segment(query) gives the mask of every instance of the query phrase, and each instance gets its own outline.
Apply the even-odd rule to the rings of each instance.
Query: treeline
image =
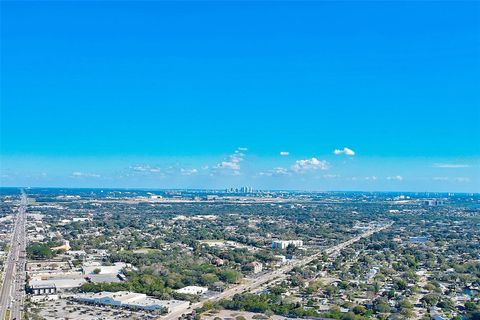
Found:
[[[257,295],[249,293],[237,294],[230,300],[221,300],[215,303],[211,302],[205,303],[203,307],[197,310],[200,319],[202,313],[211,309],[224,309],[246,311],[265,314],[268,318],[273,314],[287,317],[304,318],[323,318],[347,320],[364,320],[372,315],[363,308],[357,308],[352,312],[343,313],[337,307],[326,313],[318,313],[315,309],[303,306],[299,303],[291,303],[282,298],[281,294],[285,289],[277,287],[272,289],[268,293]]]
[[[207,258],[187,255],[183,252],[178,250],[173,250],[169,251],[155,251],[144,254],[128,252],[124,251],[115,253],[110,257],[110,262],[124,261],[141,267],[142,272],[151,274],[162,280],[168,287],[175,289],[191,285],[198,285],[210,287],[218,286],[220,282],[224,284],[233,284],[239,282],[242,278],[242,274],[238,271],[228,266],[223,266],[219,267],[212,264]]]
[[[234,296],[232,300],[223,300],[219,302],[220,306],[226,309],[247,311],[259,313],[274,314],[292,317],[320,317],[319,313],[313,309],[308,309],[303,307],[297,303],[288,303],[282,298],[280,294],[270,293],[257,295],[249,293],[244,294],[238,294]]]
[[[108,291],[113,292],[126,290],[145,294],[165,299],[169,299],[173,297],[180,297],[172,291],[189,285],[200,285],[211,286],[220,281],[227,283],[234,283],[239,281],[240,277],[239,273],[233,270],[221,270],[217,269],[219,273],[203,272],[201,270],[206,270],[205,267],[211,268],[210,264],[197,269],[197,275],[193,277],[187,273],[183,275],[179,273],[172,274],[171,272],[165,273],[159,273],[155,272],[151,269],[147,269],[142,271],[137,271],[127,272],[127,281],[115,283],[86,283],[81,286],[81,291],[86,292],[95,292]],[[190,296],[187,300],[192,300]]]
[[[166,288],[164,281],[158,277],[152,274],[130,272],[132,273],[128,273],[128,281],[124,282],[100,283],[84,283],[80,289],[83,292],[97,292],[106,291],[110,292],[125,291],[131,291],[139,293],[142,293],[159,298],[166,299],[171,299],[171,289]]]

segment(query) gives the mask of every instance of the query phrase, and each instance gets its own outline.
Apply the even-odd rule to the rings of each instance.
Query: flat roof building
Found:
[[[145,294],[126,291],[121,291],[117,292],[108,292],[92,293],[78,294],[74,299],[80,302],[121,307],[132,309],[140,309],[150,311],[154,311],[162,313],[168,313],[180,310],[186,310],[190,304],[188,301],[172,300],[160,300],[150,297]]]
[[[100,262],[96,261],[92,261],[88,262],[85,262],[82,266],[83,273],[88,275],[95,274],[97,270],[99,275],[100,274],[116,274],[121,273],[122,269],[123,269],[130,266],[126,263],[122,262],[115,262],[113,265],[107,266],[102,265]]]
[[[183,288],[175,290],[175,292],[183,294],[185,294],[200,295],[208,291],[208,288],[206,287],[194,286],[188,286]]]
[[[56,286],[53,284],[38,284],[30,286],[30,289],[33,295],[44,295],[55,294],[57,291]]]
[[[68,290],[80,287],[83,283],[87,283],[85,279],[80,277],[74,278],[51,278],[43,280],[41,279],[34,279],[30,280],[29,284],[30,288],[46,286],[45,287],[51,286],[49,287],[55,287],[57,291],[61,291]]]
[[[285,249],[290,245],[297,247],[302,247],[303,245],[303,241],[301,240],[273,240],[272,243],[272,248],[275,249]]]

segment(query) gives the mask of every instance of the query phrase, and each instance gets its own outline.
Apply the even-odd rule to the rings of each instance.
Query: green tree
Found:
[[[363,315],[367,311],[366,308],[362,305],[358,305],[354,307],[352,311],[356,314],[359,315]]]
[[[52,251],[47,244],[38,243],[34,243],[30,245],[26,248],[27,254],[30,259],[49,259],[53,257],[54,255]]]
[[[240,280],[241,276],[238,272],[234,270],[229,269],[222,272],[221,271],[220,278],[221,280],[230,283],[236,283]]]

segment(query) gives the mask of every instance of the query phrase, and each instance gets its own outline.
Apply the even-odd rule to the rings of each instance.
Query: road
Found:
[[[254,279],[253,282],[240,284],[226,290],[214,296],[194,304],[187,310],[181,310],[169,314],[162,319],[171,320],[178,319],[182,314],[189,313],[194,309],[202,307],[204,303],[208,301],[213,302],[223,299],[227,299],[238,293],[247,292],[265,287],[273,281],[277,282],[286,279],[293,268],[307,265],[320,257],[325,253],[331,256],[338,253],[342,250],[356,242],[362,239],[370,236],[375,233],[390,227],[393,223],[390,223],[383,226],[373,229],[367,231],[358,236],[357,236],[346,241],[310,256],[287,265]]]
[[[21,319],[23,306],[25,297],[25,282],[26,246],[26,231],[25,233],[27,199],[26,195],[22,190],[20,205],[17,212],[11,241],[10,250],[7,260],[4,279],[0,294],[0,320]]]

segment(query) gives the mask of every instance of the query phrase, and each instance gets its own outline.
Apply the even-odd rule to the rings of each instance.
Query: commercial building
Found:
[[[74,299],[80,302],[118,307],[122,307],[132,309],[138,309],[163,313],[168,313],[186,309],[190,306],[188,301],[172,300],[160,300],[150,297],[145,294],[137,293],[126,291],[122,291],[118,292],[108,292],[92,293],[80,294],[74,297]]]
[[[116,274],[122,273],[121,271],[125,268],[129,267],[129,265],[123,262],[117,262],[112,265],[108,266],[104,266],[101,262],[97,261],[89,261],[82,264],[82,270],[84,274],[89,275],[95,274],[97,273],[102,275],[111,274],[118,275]]]
[[[208,291],[208,288],[206,287],[194,286],[188,286],[183,288],[175,290],[175,292],[183,294],[185,294],[200,295]]]
[[[97,283],[108,283],[117,282],[115,283],[121,282],[126,280],[126,276],[122,274],[90,274],[85,276],[85,278],[88,282]]]
[[[38,284],[30,286],[30,290],[33,295],[44,295],[55,294],[57,291],[55,284]]]
[[[303,241],[301,240],[273,240],[272,243],[272,248],[275,249],[285,249],[290,245],[297,247],[302,247],[303,245]]]
[[[55,288],[55,292],[70,290],[79,287],[87,281],[82,277],[76,277],[74,278],[54,278],[42,279],[34,278],[36,279],[31,279],[29,283],[29,287],[33,290],[33,288]],[[48,292],[42,292],[38,294],[44,294]]]

